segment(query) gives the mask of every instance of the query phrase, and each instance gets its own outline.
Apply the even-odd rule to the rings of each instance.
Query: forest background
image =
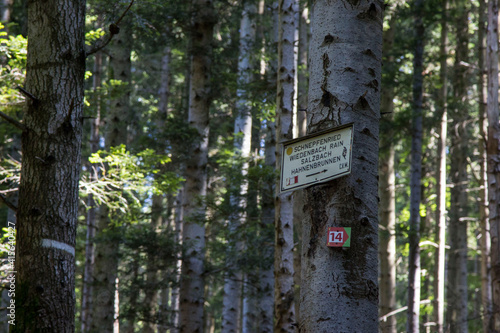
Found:
[[[301,260],[300,224],[305,202],[301,189],[288,198],[294,204],[276,208],[292,215],[293,225],[275,226],[275,180],[276,120],[282,109],[278,79],[280,51],[292,49],[292,68],[288,80],[293,85],[294,138],[307,133],[308,58],[311,2],[307,1],[214,1],[206,17],[199,18],[198,1],[90,1],[86,2],[85,43],[92,52],[86,57],[85,92],[76,249],[75,291],[76,307],[75,328],[77,332],[176,332],[182,324],[183,279],[193,282],[204,280],[198,297],[199,327],[206,332],[249,332],[294,331],[301,315],[299,305]],[[380,91],[379,216],[379,239],[380,331],[387,332],[415,331],[489,332],[490,315],[497,313],[493,305],[487,183],[487,96],[486,45],[488,4],[481,0],[396,0],[384,4],[382,85],[368,88]],[[1,0],[0,109],[2,114],[0,156],[0,218],[3,228],[3,284],[0,332],[7,332],[9,225],[16,221],[21,162],[21,136],[24,104],[33,97],[23,88],[26,74],[28,17],[26,0]],[[207,153],[205,181],[191,167],[203,159],[194,147],[202,136],[188,112],[195,100],[203,100],[209,113],[209,123],[205,129]],[[209,75],[197,77],[192,59],[203,56]],[[197,28],[213,32],[207,45],[196,44]],[[181,258],[197,258],[189,272],[181,273]],[[280,29],[288,23],[294,29],[290,39]],[[191,93],[194,80],[202,83],[196,97]],[[201,186],[206,192],[190,193]],[[192,23],[204,19],[202,27]],[[416,320],[416,328],[406,327]]]

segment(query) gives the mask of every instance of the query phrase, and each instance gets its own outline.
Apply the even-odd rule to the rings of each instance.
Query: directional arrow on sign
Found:
[[[314,173],[307,175],[306,176],[306,177],[310,177],[316,175],[327,172],[329,170],[325,169],[319,172]]]

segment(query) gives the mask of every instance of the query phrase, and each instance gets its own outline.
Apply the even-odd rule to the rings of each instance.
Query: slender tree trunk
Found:
[[[148,314],[144,323],[143,333],[152,333],[156,331],[157,311],[159,290],[158,285],[158,272],[156,250],[150,247],[147,262],[147,283],[145,293],[145,304]],[[167,45],[164,49],[161,61],[161,80],[160,87],[158,91],[158,113],[156,117],[156,127],[158,134],[162,133],[168,116],[170,67],[171,48]],[[164,194],[154,194],[152,198],[151,217],[151,225],[150,223],[151,232],[158,233],[159,229],[164,226],[163,215],[165,204]],[[156,150],[158,154],[164,154],[166,146],[164,142],[159,142]]]
[[[82,333],[88,332],[92,321],[92,305],[93,301],[92,297],[93,289],[92,282],[94,270],[94,260],[95,256],[94,239],[96,231],[96,226],[97,222],[96,213],[97,208],[92,194],[89,194],[87,201],[88,208],[87,215],[87,226],[85,250],[85,266],[83,278],[81,314],[81,329]],[[90,154],[98,152],[99,147],[100,134],[99,134],[101,103],[100,94],[102,66],[102,53],[98,52],[95,56],[94,63],[93,83],[94,89],[94,100],[96,111],[96,116],[91,122],[90,145]],[[90,182],[97,181],[98,177],[98,169],[90,167]]]
[[[146,281],[144,293],[144,304],[147,314],[143,321],[144,325],[142,329],[142,333],[151,333],[156,332],[157,322],[157,318],[156,313],[157,313],[159,285],[158,276],[158,257],[156,253],[157,249],[149,245],[147,255]],[[164,203],[164,199],[162,195],[153,195],[152,201],[150,229],[152,233],[157,233],[163,224],[163,219],[162,214],[165,206]]]
[[[158,133],[162,133],[166,121],[168,117],[168,107],[170,91],[170,70],[171,48],[167,45],[163,51],[163,55],[161,59],[161,78],[160,87],[158,91],[158,97],[159,99],[156,125]],[[158,311],[158,333],[166,332],[166,324],[168,320],[168,301],[169,289],[165,287],[160,290],[155,292],[160,293],[160,305]],[[162,219],[163,203],[163,196],[154,194],[153,198],[151,227],[155,229],[159,227],[168,226],[169,222]],[[173,195],[167,195],[167,211],[171,211],[173,206]],[[165,144],[160,142],[158,149],[158,153],[163,153],[165,148]],[[156,305],[157,299],[149,301],[149,309]],[[160,274],[167,274],[176,273],[174,268],[174,271],[168,270]],[[148,325],[149,331],[154,331],[154,325]],[[154,318],[154,312],[150,312],[150,318]],[[158,279],[153,274],[150,279]],[[158,298],[158,293],[157,295],[152,298]]]
[[[235,151],[240,161],[238,167],[241,171],[234,182],[231,197],[232,212],[229,218],[229,228],[230,238],[228,247],[226,263],[228,270],[225,275],[222,320],[222,333],[238,332],[241,314],[240,304],[242,296],[243,280],[243,275],[236,262],[239,254],[242,250],[244,245],[238,234],[238,230],[245,222],[247,214],[248,175],[249,161],[251,150],[252,128],[252,121],[251,106],[248,100],[248,86],[252,79],[252,71],[254,67],[251,58],[255,41],[256,26],[255,19],[257,9],[253,1],[245,1],[240,24],[240,37],[238,67],[238,83],[236,109],[234,124],[234,132],[235,136],[234,145]]]
[[[12,332],[75,332],[75,249],[77,222],[79,173],[81,168],[82,116],[84,89],[85,57],[84,43],[85,1],[50,0],[44,2],[30,1],[27,5],[30,42],[28,46],[25,89],[36,98],[26,97],[24,124],[26,128],[22,135],[22,149],[23,153],[17,217],[17,235],[15,269],[11,276],[15,279],[15,326],[11,326]]]
[[[120,333],[119,331],[126,333],[134,333],[137,320],[138,314],[139,297],[141,289],[139,288],[131,288],[130,294],[127,301],[129,309],[130,309],[128,313],[122,313],[126,320],[122,320],[120,325],[118,314],[120,313],[119,308],[119,293],[115,291],[115,302],[114,300],[115,310],[114,333]],[[139,285],[141,278],[139,272],[140,267],[139,258],[133,258],[130,264],[131,275],[130,280],[132,281],[132,285]],[[119,290],[119,280],[118,277],[115,281],[115,290]],[[118,332],[115,327],[118,326]]]
[[[299,18],[297,22],[299,26],[298,33],[298,46],[297,69],[297,125],[298,137],[306,136],[307,128],[307,91],[308,87],[307,66],[309,31],[309,12],[307,4],[301,2],[298,14]],[[301,270],[301,261],[300,250],[302,246],[302,236],[300,232],[304,211],[304,193],[302,189],[293,192],[293,207],[294,229],[294,273],[295,294],[294,296],[296,300],[300,300]],[[300,322],[300,316],[299,307],[296,305],[296,321]]]
[[[174,282],[173,284],[170,298],[172,315],[171,316],[171,324],[172,328],[169,333],[175,333],[179,332],[179,321],[180,299],[180,290],[179,285],[181,277],[182,260],[177,260],[174,275]],[[183,209],[182,205],[183,199],[183,194],[184,190],[181,188],[178,192],[176,198],[174,209],[175,213],[174,224],[174,240],[177,245],[182,246],[183,242],[182,236],[183,234]],[[181,258],[181,253],[178,253],[178,258]]]
[[[96,237],[94,275],[94,302],[92,315],[91,332],[113,332],[115,311],[115,297],[119,250],[119,230],[111,223],[109,207],[102,205],[99,210],[97,230],[100,234]],[[127,142],[128,117],[130,110],[130,91],[129,87],[131,80],[131,63],[130,59],[131,49],[131,36],[129,23],[124,22],[120,34],[115,36],[110,47],[109,72],[109,78],[120,81],[124,86],[118,86],[114,96],[110,101],[109,110],[105,120],[106,127],[105,140],[106,150]]]
[[[381,120],[385,122],[385,129],[380,136],[379,187],[379,194],[380,198],[379,209],[380,230],[379,235],[380,243],[379,248],[380,270],[380,316],[385,315],[395,310],[396,304],[396,293],[394,292],[396,288],[396,232],[395,189],[395,170],[394,166],[395,158],[395,147],[393,125],[394,115],[393,117],[394,107],[393,99],[395,95],[393,83],[383,84],[381,90],[381,112],[388,114]],[[390,14],[389,29],[384,32],[383,39],[383,45],[384,63],[388,65],[388,70],[390,77],[394,77],[390,66],[394,61],[394,56],[392,56],[394,40],[396,19],[396,14],[393,10]],[[386,333],[397,333],[397,322],[395,316],[389,316],[386,321],[381,322],[381,332]]]
[[[183,208],[184,214],[183,241],[187,246],[187,250],[183,259],[180,287],[180,332],[203,332],[204,276],[205,227],[206,205],[202,202],[207,193],[207,170],[209,127],[210,84],[211,57],[213,30],[216,20],[212,0],[193,0],[195,14],[192,35],[192,46],[190,84],[189,109],[188,121],[191,127],[197,130],[200,138],[192,144],[190,158],[187,162]]]
[[[10,21],[11,12],[12,8],[11,8],[13,4],[13,0],[1,0],[0,3],[0,22],[4,23],[9,23]]]
[[[413,107],[412,130],[411,159],[411,170],[410,187],[411,191],[410,204],[410,211],[409,254],[408,302],[407,321],[407,331],[410,333],[419,333],[420,302],[420,273],[421,269],[420,256],[420,213],[421,191],[422,149],[422,134],[423,130],[422,125],[423,81],[422,70],[423,72],[424,29],[422,17],[423,13],[423,0],[416,0],[415,5],[415,48],[413,68],[414,68],[413,79]]]
[[[490,0],[488,3],[488,19],[487,42],[487,72],[488,82],[487,105],[488,127],[487,153],[488,157],[488,188],[489,216],[491,228],[491,256],[492,301],[492,312],[490,323],[489,332],[500,332],[500,244],[499,240],[500,234],[500,148],[499,144],[500,134],[498,95],[499,84],[498,79],[498,0]]]
[[[305,206],[307,210],[302,229],[302,276],[299,332],[377,332],[379,328],[378,311],[378,182],[378,148],[382,46],[382,23],[383,1],[339,1],[317,0],[312,9],[312,34],[309,59],[308,130],[310,134],[353,122],[352,169],[351,174],[305,190]],[[327,248],[327,228],[332,226],[351,227],[351,248]]]
[[[296,332],[296,326],[294,292],[294,283],[293,250],[294,246],[293,227],[293,202],[291,193],[277,194],[275,198],[275,301],[275,315],[274,332]],[[294,53],[294,45],[298,4],[297,0],[284,0],[279,2],[278,66],[276,132],[277,143],[287,140],[293,139],[294,131],[296,124],[296,109],[295,100],[296,92],[295,79],[297,62]],[[281,163],[281,148],[276,146],[276,169],[280,171]],[[276,189],[278,192],[279,185]]]
[[[269,333],[273,332],[274,289],[274,285],[273,264],[268,267],[261,270],[259,280],[261,297],[259,301],[259,332],[265,333]],[[264,246],[263,253],[266,261],[274,257],[274,250],[272,233],[275,219],[275,210],[273,201],[275,189],[275,180],[273,176],[264,186],[262,196],[262,222],[264,226]],[[267,132],[265,140],[265,164],[268,169],[274,169],[276,162],[276,158],[275,154],[276,148],[276,143],[275,124],[267,122]]]
[[[449,227],[448,231],[450,248],[448,259],[447,300],[447,323],[448,329],[451,333],[456,332],[466,333],[468,329],[467,292],[467,218],[467,213],[468,199],[466,190],[468,178],[467,171],[467,161],[469,141],[466,123],[468,115],[467,91],[468,83],[468,68],[462,65],[469,62],[468,57],[469,32],[468,27],[468,7],[469,1],[461,0],[455,0],[457,31],[456,38],[457,42],[455,54],[454,75],[454,107],[450,109],[453,122],[450,151],[450,178],[453,185],[450,191]]]
[[[298,62],[297,77],[298,83],[297,110],[297,118],[298,136],[300,137],[305,135],[307,131],[307,92],[308,88],[307,65],[309,42],[309,33],[310,29],[309,22],[309,8],[305,3],[301,3],[300,8],[300,17],[298,23],[299,27],[298,44],[299,49],[298,52]]]
[[[255,285],[254,287],[255,280],[251,274],[247,274],[245,277],[243,287],[242,313],[242,322],[241,333],[251,333],[256,332],[258,325],[256,310],[257,295]]]
[[[446,233],[446,150],[447,128],[447,90],[447,56],[448,52],[447,47],[448,39],[447,18],[448,0],[443,0],[442,4],[443,12],[441,20],[440,60],[440,81],[441,85],[439,100],[439,109],[441,116],[439,131],[438,146],[437,153],[438,157],[437,180],[437,195],[436,202],[437,206],[436,215],[436,242],[438,245],[436,252],[436,268],[434,286],[435,292],[434,315],[438,333],[444,333],[444,327],[445,277],[445,249],[446,241],[445,237]]]
[[[269,262],[269,265],[263,267],[259,273],[259,294],[261,295],[259,301],[259,332],[265,333],[269,333],[273,332],[274,326],[274,267],[272,263],[274,256],[274,235],[275,213],[274,201],[275,191],[275,178],[271,177],[263,184],[262,191],[262,216],[263,232],[262,236],[263,240],[263,252],[264,262]],[[276,124],[270,120],[266,120],[266,128],[264,158],[265,167],[272,173],[275,169],[276,163]],[[278,7],[277,2],[273,0],[271,13],[273,25],[273,32],[271,36],[271,45],[275,46],[278,39],[278,21],[277,17]],[[269,65],[265,69],[265,73],[272,86],[276,86],[277,72],[277,64],[276,59],[271,58]]]
[[[480,159],[480,175],[481,189],[479,193],[479,208],[481,231],[481,237],[479,243],[481,250],[481,301],[483,320],[483,328],[484,332],[488,332],[488,327],[490,322],[492,307],[491,261],[491,240],[488,204],[488,188],[487,157],[486,140],[488,131],[487,114],[486,110],[487,100],[487,82],[485,61],[486,51],[486,38],[485,34],[487,30],[486,24],[487,20],[486,13],[488,9],[484,0],[479,0],[479,16],[478,39],[480,44],[480,48],[478,56],[478,65],[479,69],[478,81],[479,103],[479,140],[478,144]]]

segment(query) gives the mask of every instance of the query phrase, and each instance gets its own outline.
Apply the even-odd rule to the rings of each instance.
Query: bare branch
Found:
[[[0,117],[4,119],[5,120],[23,131],[27,129],[26,126],[21,123],[13,118],[4,113],[0,111]]]
[[[29,92],[22,87],[21,86],[17,86],[16,89],[17,89],[24,95],[29,98],[35,103],[39,103],[39,99]]]
[[[131,0],[130,4],[129,5],[117,21],[109,25],[109,34],[101,44],[101,45],[97,46],[97,45],[87,52],[86,51],[86,56],[92,55],[93,54],[99,51],[109,44],[112,39],[114,35],[118,34],[120,30],[119,25],[121,21],[129,10],[133,4],[135,0]]]
[[[17,212],[17,207],[8,200],[7,199],[4,195],[0,194],[0,198],[9,208],[15,212]]]

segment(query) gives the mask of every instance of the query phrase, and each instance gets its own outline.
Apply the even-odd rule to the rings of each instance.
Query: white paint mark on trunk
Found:
[[[68,244],[53,240],[47,239],[42,239],[42,247],[48,248],[52,248],[62,250],[67,252],[73,256],[75,256],[75,248],[69,245]]]

